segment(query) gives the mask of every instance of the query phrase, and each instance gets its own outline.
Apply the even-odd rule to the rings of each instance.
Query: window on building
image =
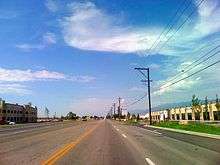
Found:
[[[7,113],[10,113],[10,110],[7,110]]]
[[[188,113],[187,116],[188,116],[188,120],[192,120],[192,113]]]
[[[180,120],[180,116],[181,115],[177,114],[176,115],[177,120]]]
[[[6,110],[3,110],[2,113],[6,113]]]
[[[182,120],[185,120],[185,113],[182,113],[181,116]]]
[[[172,120],[175,120],[175,116],[176,115],[172,114]]]

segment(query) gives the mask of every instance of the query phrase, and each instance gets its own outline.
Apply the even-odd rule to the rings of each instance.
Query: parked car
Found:
[[[10,121],[8,124],[11,125],[15,125],[15,122]]]

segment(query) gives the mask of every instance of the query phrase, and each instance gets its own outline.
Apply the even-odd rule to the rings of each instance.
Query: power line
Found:
[[[176,17],[181,9],[182,5],[184,5],[187,0],[184,0],[182,4],[181,2],[181,4],[173,16],[170,20],[169,22],[164,29],[157,38],[154,42],[150,48],[150,50],[149,48],[146,54],[149,54],[152,49],[157,42],[162,37],[163,33],[165,33],[167,30],[169,28],[168,32],[166,34],[169,33],[170,29],[171,30],[172,27],[173,29],[174,24],[172,24],[174,21]],[[182,16],[183,12],[181,13],[179,18]],[[185,9],[186,9],[185,7],[184,11],[185,13]],[[189,6],[188,4],[187,9]],[[189,4],[191,4],[190,2]],[[157,45],[156,46],[157,48]]]
[[[177,79],[178,77],[176,76],[180,76],[183,75],[183,74],[188,72],[198,66],[204,62],[205,62],[211,58],[213,57],[220,52],[220,51],[216,51],[218,52],[211,55],[204,59],[203,58],[205,57],[218,48],[220,48],[220,45],[217,46],[209,51],[209,52],[206,53],[198,59],[193,62],[183,69],[181,70],[183,71],[177,74],[171,79],[166,83],[171,82]],[[202,61],[199,60],[203,59]],[[198,62],[200,63],[197,63]]]
[[[166,43],[168,43],[171,38],[179,31],[190,18],[195,12],[197,10],[193,10],[183,22],[171,36],[165,41],[159,49],[158,51],[159,51],[164,47]],[[196,7],[198,8],[205,0],[201,0]]]
[[[145,94],[131,103],[130,103],[124,106],[127,107],[131,106],[135,104],[136,104],[145,98],[148,94],[147,93]]]
[[[159,88],[162,89],[164,89],[169,87],[182,81],[195,75],[196,74],[197,74],[207,69],[212,66],[216,65],[216,64],[220,63],[220,60],[219,60],[215,62],[197,71],[183,78],[179,79],[179,80],[172,83],[164,87]],[[218,51],[216,54],[219,53]]]

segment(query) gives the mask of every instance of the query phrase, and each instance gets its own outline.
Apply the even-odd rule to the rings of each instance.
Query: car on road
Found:
[[[7,124],[11,125],[15,125],[15,122],[9,121],[9,123]]]

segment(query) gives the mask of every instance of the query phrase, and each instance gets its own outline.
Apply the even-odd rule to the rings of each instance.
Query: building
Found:
[[[0,122],[4,124],[4,123],[8,121],[12,121],[18,123],[36,122],[37,122],[37,107],[32,107],[32,105],[30,103],[26,105],[21,105],[9,103],[6,103],[5,100],[0,99]]]
[[[173,121],[186,120],[192,120],[197,121],[195,120],[206,121],[215,121],[220,120],[220,118],[217,116],[220,116],[220,111],[218,111],[215,105],[215,103],[209,103],[208,106],[207,112],[205,112],[205,105],[201,105],[197,110],[193,110],[192,107],[180,107],[163,110],[157,111],[153,111],[151,114],[153,122],[154,121],[162,121],[169,120]],[[149,118],[149,113],[145,114],[146,118]]]

